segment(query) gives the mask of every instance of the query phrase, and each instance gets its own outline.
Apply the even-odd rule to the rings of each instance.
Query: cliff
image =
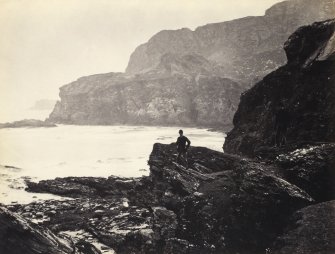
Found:
[[[243,18],[226,22],[211,24],[199,27],[193,31],[189,29],[185,28],[178,30],[165,30],[160,32],[155,35],[146,43],[139,46],[133,53],[130,58],[128,66],[126,70],[127,73],[136,73],[145,72],[154,68],[158,65],[162,56],[167,53],[172,53],[180,55],[187,54],[198,54],[204,57],[208,60],[218,65],[221,70],[222,74],[228,78],[235,80],[248,86],[252,85],[254,81],[259,79],[285,63],[286,59],[285,54],[282,49],[282,45],[287,39],[298,27],[335,17],[335,8],[333,0],[291,0],[276,4],[266,11],[265,16],[249,17]]]
[[[119,124],[171,125],[214,126],[221,127],[226,124],[230,124],[238,103],[238,98],[243,90],[241,86],[232,80],[216,75],[216,67],[199,55],[190,55],[178,56],[166,53],[162,58],[158,67],[146,73],[133,76],[120,73],[101,74],[82,78],[68,85],[61,87],[60,92],[61,101],[57,103],[49,118],[50,122],[74,124],[94,124],[98,125]]]
[[[319,20],[323,20],[334,16],[335,8],[332,0],[292,0],[277,4],[267,10],[264,16],[256,17],[248,17],[236,20],[202,26],[193,31],[185,28],[173,31],[162,31],[155,35],[146,43],[138,47],[131,56],[129,62],[126,73],[112,73],[95,75],[81,78],[60,88],[60,100],[56,105],[48,120],[56,123],[106,125],[115,124],[172,125],[197,126],[203,126],[227,129],[231,127],[232,119],[237,107],[241,93],[266,74],[285,63],[285,55],[281,45],[297,27]]]
[[[276,127],[276,122],[279,118],[278,111],[280,107],[286,111],[287,117],[280,124],[285,124],[287,144],[298,145],[298,143],[335,142],[335,92],[335,57],[334,31],[335,27],[334,20],[329,21],[318,23],[298,29],[288,40],[285,44],[285,49],[288,61],[286,65],[270,74],[241,96],[241,101],[234,118],[234,128],[227,136],[224,147],[226,152],[254,156],[263,147],[275,145]]]

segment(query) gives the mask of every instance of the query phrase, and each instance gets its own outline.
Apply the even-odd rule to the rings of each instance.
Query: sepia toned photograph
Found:
[[[335,0],[25,0],[0,0],[0,254],[335,254]]]

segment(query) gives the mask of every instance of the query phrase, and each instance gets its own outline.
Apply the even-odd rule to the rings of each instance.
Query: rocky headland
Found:
[[[177,163],[175,145],[154,144],[149,160],[150,176],[140,178],[116,178],[71,177],[37,182],[27,182],[27,191],[52,193],[72,199],[61,201],[36,202],[25,205],[10,205],[0,210],[0,251],[10,254],[19,253],[23,245],[27,253],[111,253],[113,249],[117,253],[192,253],[289,254],[296,253],[313,254],[317,253],[328,254],[335,252],[335,183],[334,102],[335,80],[334,71],[334,42],[335,20],[328,20],[298,29],[288,40],[285,45],[288,60],[287,64],[270,74],[243,95],[237,112],[234,118],[234,128],[228,135],[225,145],[226,154],[201,147],[191,147],[189,151],[189,164]],[[287,132],[287,144],[275,147],[272,139],[276,104],[284,100],[282,105],[291,110],[292,117]],[[20,232],[24,237],[19,239],[15,232]]]
[[[285,63],[286,59],[282,46],[287,39],[298,27],[334,17],[335,9],[333,0],[292,0],[279,3],[267,10],[264,16],[248,17],[220,23],[210,24],[199,27],[193,31],[189,29],[169,30],[160,31],[147,42],[137,47],[131,56],[125,73],[111,73],[94,75],[80,78],[73,82],[60,88],[60,98],[48,120],[55,123],[97,125],[127,124],[132,125],[162,125],[169,126],[173,125],[214,127],[226,130],[231,129],[233,117],[239,102],[240,94],[266,75]]]
[[[16,121],[8,123],[0,123],[0,129],[3,128],[31,128],[48,127],[56,127],[56,124],[55,124],[45,121],[33,119],[23,119],[25,120]]]

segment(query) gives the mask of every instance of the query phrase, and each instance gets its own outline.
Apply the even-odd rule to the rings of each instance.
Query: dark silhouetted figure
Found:
[[[287,140],[286,139],[287,131],[291,121],[290,114],[287,108],[281,103],[277,109],[275,113],[275,144],[276,146],[280,146],[285,145]]]
[[[180,135],[177,140],[176,145],[177,145],[177,149],[178,153],[177,162],[180,162],[181,158],[181,156],[183,156],[186,162],[188,168],[188,166],[187,151],[190,146],[191,142],[187,137],[183,135],[183,130],[179,130],[179,135]]]

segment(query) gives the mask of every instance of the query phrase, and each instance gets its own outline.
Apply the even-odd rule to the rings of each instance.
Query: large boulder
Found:
[[[151,175],[162,204],[176,213],[179,219],[176,237],[187,241],[198,250],[209,251],[238,251],[242,253],[259,253],[267,248],[280,232],[288,217],[295,211],[313,202],[312,198],[304,191],[283,179],[278,172],[276,167],[269,166],[236,156],[215,152],[205,148],[190,148],[188,168],[176,162],[175,145],[155,144],[149,160]]]

